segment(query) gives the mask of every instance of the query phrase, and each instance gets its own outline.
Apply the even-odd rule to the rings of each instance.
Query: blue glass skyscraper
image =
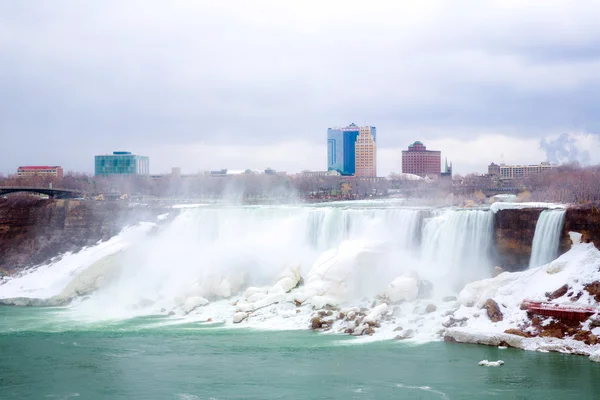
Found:
[[[341,128],[328,128],[327,142],[328,148],[328,161],[327,170],[335,170],[346,176],[355,174],[356,162],[355,144],[360,132],[360,127],[353,123],[348,126]],[[370,127],[373,137],[376,138],[376,131],[375,127]]]

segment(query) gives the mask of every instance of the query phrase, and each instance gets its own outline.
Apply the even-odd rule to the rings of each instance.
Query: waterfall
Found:
[[[493,215],[490,211],[478,210],[442,210],[426,221],[423,232],[423,242],[421,253],[424,266],[429,269],[434,269],[433,274],[449,279],[448,284],[461,285],[468,281],[482,278],[488,276],[491,267],[489,256],[493,234]]]
[[[493,215],[490,211],[445,209],[401,208],[384,205],[358,205],[290,206],[207,206],[184,210],[170,224],[155,232],[129,243],[119,260],[119,274],[81,306],[95,307],[94,314],[126,316],[128,311],[141,312],[149,303],[156,309],[170,309],[195,296],[207,297],[210,301],[231,297],[250,286],[267,286],[287,268],[299,268],[301,276],[306,276],[320,258],[334,251],[344,259],[345,266],[338,285],[354,292],[359,299],[375,295],[401,275],[409,273],[430,281],[442,292],[459,290],[466,281],[489,276],[489,249],[492,242]],[[3,287],[7,297],[35,297],[16,279]],[[73,270],[66,268],[56,274],[65,274],[63,281],[67,283],[73,279]],[[76,260],[78,271],[86,265],[80,258]],[[65,265],[73,255],[67,255],[60,261]]]
[[[541,266],[547,264],[555,259],[558,255],[559,243],[566,213],[566,210],[543,210],[540,215],[537,222],[532,246],[532,250],[529,267],[532,268]]]

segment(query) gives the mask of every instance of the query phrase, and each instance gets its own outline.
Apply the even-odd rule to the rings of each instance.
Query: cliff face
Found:
[[[542,209],[509,209],[498,211],[495,218],[495,232],[497,264],[506,270],[513,271],[527,269],[532,248],[533,239],[538,218]],[[569,235],[570,231],[581,233],[583,242],[591,242],[600,249],[600,211],[594,206],[569,207],[565,216],[565,220],[559,244],[559,254],[563,254],[571,248],[571,241]]]
[[[168,212],[163,209],[135,208],[116,202],[101,202],[66,200],[37,200],[26,198],[0,199],[0,269],[10,273],[32,265],[38,264],[67,251],[76,251],[84,247],[107,239],[116,234],[127,224],[142,221],[155,221],[158,214]]]
[[[499,266],[506,270],[511,271],[521,270],[527,268],[531,254],[533,240],[536,224],[542,209],[508,209],[498,211],[495,216],[495,237],[496,261]]]

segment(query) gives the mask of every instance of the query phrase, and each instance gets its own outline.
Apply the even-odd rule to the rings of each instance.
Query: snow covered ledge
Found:
[[[442,324],[446,327],[441,333],[445,340],[451,342],[481,344],[493,346],[509,346],[525,350],[546,352],[550,351],[591,356],[590,360],[600,362],[600,311],[600,297],[600,251],[591,243],[581,243],[581,234],[571,232],[572,249],[547,265],[514,273],[505,272],[494,278],[468,283],[458,297],[462,306]]]

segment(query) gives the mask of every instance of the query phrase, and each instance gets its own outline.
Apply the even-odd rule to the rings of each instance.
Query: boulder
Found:
[[[436,311],[437,310],[437,306],[433,304],[428,304],[425,309],[427,313],[432,313]]]
[[[503,315],[498,304],[492,299],[487,299],[485,303],[482,308],[486,310],[488,316],[492,322],[498,322],[503,320]]]
[[[394,338],[397,340],[402,340],[409,339],[414,337],[414,331],[411,329],[409,329],[402,332]]]
[[[466,326],[468,319],[467,317],[462,317],[464,318],[457,319],[453,317],[450,317],[450,318],[442,323],[442,325],[446,328],[448,328],[458,326],[462,327]]]
[[[596,281],[591,283],[584,286],[584,290],[585,290],[592,296],[594,296],[594,299],[598,302],[600,302],[600,281]]]
[[[442,300],[445,302],[450,302],[457,301],[457,297],[455,296],[445,296]]]
[[[399,326],[395,328],[394,331],[394,332],[398,332],[403,330],[403,328]]]
[[[182,307],[183,311],[187,314],[199,307],[208,304],[209,302],[208,300],[202,297],[198,296],[193,296],[195,297],[191,297],[186,300]]]
[[[248,314],[244,312],[238,312],[234,314],[233,319],[233,323],[239,323],[246,319],[248,316]]]
[[[505,330],[504,333],[509,334],[515,335],[527,338],[532,336],[529,334],[518,329],[512,328],[511,329]]]
[[[550,300],[554,300],[559,298],[563,296],[568,292],[569,288],[570,287],[566,284],[565,284],[553,292],[547,293],[546,294],[547,298]]]
[[[320,329],[322,325],[322,323],[319,317],[313,317],[311,321],[311,327],[313,330]]]

